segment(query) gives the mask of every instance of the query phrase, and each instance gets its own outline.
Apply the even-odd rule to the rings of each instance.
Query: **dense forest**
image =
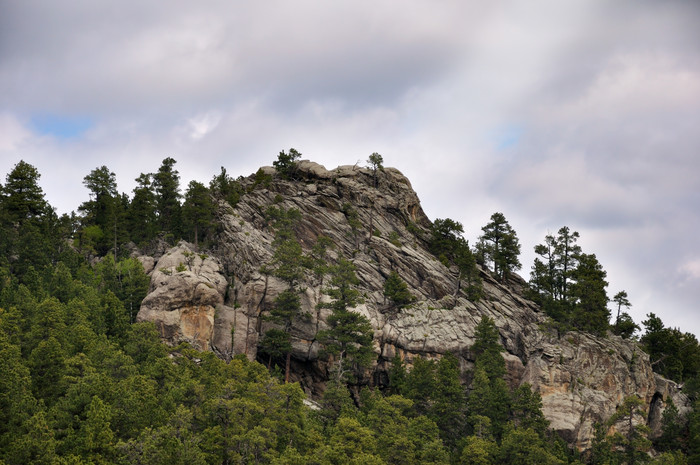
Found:
[[[594,254],[581,251],[578,233],[565,226],[536,246],[527,293],[546,312],[555,331],[581,330],[604,337],[615,335],[635,340],[649,355],[655,371],[682,384],[695,406],[685,419],[672,404],[664,412],[662,436],[651,439],[645,427],[632,425],[641,404],[637,397],[626,398],[615,415],[599,427],[591,450],[581,455],[548,429],[539,395],[526,384],[512,390],[503,379],[506,370],[495,322],[484,316],[476,329],[474,374],[470,387],[461,384],[457,358],[448,355],[436,360],[418,358],[408,370],[399,357],[393,361],[388,389],[358,388],[352,377],[372,363],[368,319],[352,311],[361,296],[351,257],[328,261],[323,251],[332,245],[321,240],[306,254],[293,234],[298,212],[270,206],[266,214],[275,237],[275,255],[267,271],[287,283],[288,289],[278,297],[269,317],[280,329],[268,331],[261,340],[259,363],[238,355],[226,363],[210,352],[198,352],[184,344],[173,348],[162,344],[154,324],[134,321],[150,282],[133,250],[150,251],[184,238],[204,253],[217,242],[217,214],[221,204],[236,205],[247,192],[223,168],[206,184],[192,180],[183,191],[174,158],[165,158],[156,173],[140,174],[132,194],[118,193],[115,173],[101,165],[83,178],[89,195],[73,214],[58,216],[40,188],[40,172],[27,162],[16,163],[0,190],[0,464],[222,464],[245,463],[302,464],[700,464],[700,347],[694,335],[667,326],[653,312],[638,326],[625,310],[632,305],[625,290],[608,297],[606,273]],[[479,268],[505,283],[521,267],[519,238],[502,213],[494,213],[471,247],[460,222],[437,218],[432,225],[428,247],[440,261],[455,266],[471,300],[481,298]],[[326,276],[330,327],[318,337],[334,367],[323,397],[310,403],[297,383],[288,383],[289,341],[286,329],[299,310],[300,268]],[[293,180],[300,153],[292,149],[277,156],[274,176],[257,171],[252,188],[272,184],[275,176]],[[400,275],[392,274],[383,289],[395,312],[411,307],[412,297]],[[374,153],[367,164],[375,174],[383,168],[381,155]],[[629,419],[629,430],[608,434],[613,424]]]

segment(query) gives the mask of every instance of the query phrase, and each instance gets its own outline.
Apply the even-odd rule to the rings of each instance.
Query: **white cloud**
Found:
[[[189,131],[189,136],[195,141],[202,138],[216,129],[220,122],[222,117],[216,110],[202,114],[198,115],[188,119],[187,123]]]
[[[15,116],[9,113],[0,113],[0,153],[14,153],[18,152],[23,143],[31,136],[31,132],[23,125],[18,120]]]

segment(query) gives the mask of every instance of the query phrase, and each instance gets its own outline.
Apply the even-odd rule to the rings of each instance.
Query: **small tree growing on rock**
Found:
[[[373,330],[369,319],[361,314],[350,310],[360,304],[362,300],[357,287],[359,280],[355,273],[355,265],[351,262],[342,258],[331,268],[330,287],[324,291],[334,300],[325,304],[320,304],[333,311],[327,320],[330,329],[319,332],[318,339],[324,347],[324,352],[335,357],[336,379],[350,379],[349,368],[357,374],[371,363],[372,357]]]
[[[296,169],[297,162],[301,157],[302,154],[293,148],[290,148],[288,153],[281,151],[278,156],[277,160],[273,162],[273,166],[284,179],[291,179],[293,176]]]
[[[389,313],[392,315],[396,315],[402,310],[409,307],[415,300],[415,298],[410,292],[406,283],[399,275],[396,271],[392,271],[384,285],[384,297],[390,301]]]

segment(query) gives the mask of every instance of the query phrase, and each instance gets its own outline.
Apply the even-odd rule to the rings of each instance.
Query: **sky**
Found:
[[[130,194],[140,173],[155,172],[166,157],[175,158],[184,188],[191,179],[207,183],[224,166],[231,176],[248,175],[277,159],[278,152],[292,148],[330,169],[340,165],[365,164],[371,152],[381,153],[385,166],[397,167],[409,178],[429,219],[450,218],[462,223],[469,243],[475,242],[492,213],[501,211],[518,234],[522,248],[520,275],[528,279],[536,245],[564,225],[580,233],[579,243],[585,253],[594,253],[607,272],[609,297],[624,289],[632,303],[629,312],[638,324],[652,311],[669,326],[700,335],[700,37],[700,2],[689,0],[404,1],[366,0],[324,2],[271,0],[263,2],[144,0],[138,2],[71,0],[49,2],[0,0],[0,183],[20,159],[34,165],[42,175],[40,183],[50,203],[62,214],[74,210],[89,197],[82,178],[103,164],[116,174],[119,190]]]

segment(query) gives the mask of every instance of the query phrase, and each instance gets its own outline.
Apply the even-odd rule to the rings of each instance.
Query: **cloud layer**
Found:
[[[7,173],[21,158],[38,166],[48,198],[62,213],[75,209],[88,195],[81,178],[103,163],[116,172],[120,190],[130,192],[139,173],[155,171],[166,156],[176,158],[184,186],[191,179],[207,181],[224,165],[231,174],[246,175],[273,161],[280,150],[292,147],[328,167],[363,162],[375,150],[410,178],[430,218],[448,217],[461,221],[473,242],[493,211],[503,211],[523,243],[523,275],[528,276],[533,246],[565,224],[580,232],[584,252],[595,253],[608,272],[610,296],[624,288],[629,294],[636,322],[655,311],[669,325],[700,334],[700,246],[695,238],[700,227],[700,45],[696,28],[700,15],[697,1],[547,1],[513,2],[410,1],[397,8],[396,2],[264,2],[246,6],[224,1],[206,3],[144,1],[127,7],[121,2],[2,2],[0,38],[0,173]]]

